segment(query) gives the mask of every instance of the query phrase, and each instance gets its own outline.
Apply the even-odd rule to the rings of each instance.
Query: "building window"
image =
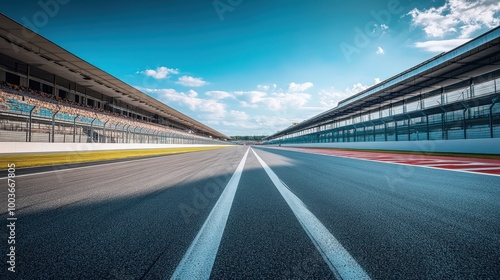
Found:
[[[45,84],[42,84],[42,92],[50,94],[54,93],[53,92],[53,87]]]
[[[32,80],[29,80],[29,88],[33,90],[39,91],[40,89],[40,83],[36,81]]]
[[[9,72],[6,72],[6,80],[4,80],[8,83],[16,85],[20,85],[20,76],[13,74]]]
[[[67,97],[67,92],[63,90],[59,90],[59,97],[63,99],[66,99]]]

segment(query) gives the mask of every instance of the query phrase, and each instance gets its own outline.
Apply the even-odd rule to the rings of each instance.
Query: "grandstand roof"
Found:
[[[94,66],[47,39],[0,13],[0,52],[31,65],[35,66],[48,72],[85,86],[111,97],[133,105],[163,117],[168,120],[181,124],[191,129],[206,133],[216,138],[228,139],[229,137],[185,115],[129,85],[108,73]]]
[[[438,89],[461,80],[467,80],[472,77],[500,69],[500,26],[454,49],[436,56],[403,72],[362,91],[339,102],[337,106],[295,125],[289,127],[265,138],[270,139],[331,122],[334,118],[345,117],[369,107],[376,105],[381,107],[389,104],[396,98],[408,98],[420,94],[423,89]]]

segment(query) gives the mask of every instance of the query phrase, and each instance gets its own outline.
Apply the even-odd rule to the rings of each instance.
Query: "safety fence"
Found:
[[[19,97],[14,98],[4,95],[0,103],[0,142],[37,142],[80,143],[129,143],[184,144],[221,144],[225,142],[162,126],[113,117],[109,117],[99,113],[73,114],[59,110],[66,107],[55,105],[51,110],[45,106],[36,106],[28,104]],[[41,103],[45,105],[49,103],[45,102]],[[80,110],[78,112],[86,112]]]
[[[396,102],[382,106],[364,109],[363,111],[345,118],[340,117],[319,125],[277,137],[264,143],[269,144],[300,143],[367,142],[390,141],[448,140],[463,139],[500,138],[500,79],[491,79],[491,80],[477,84],[451,90],[441,90],[423,95],[418,95]]]

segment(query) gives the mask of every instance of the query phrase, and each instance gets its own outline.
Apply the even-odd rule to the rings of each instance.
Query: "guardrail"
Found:
[[[96,122],[97,118],[89,120],[75,116],[72,121],[57,117],[57,113],[52,115],[52,117],[38,115],[36,116],[23,114],[4,109],[0,111],[0,142],[43,142],[66,143],[139,143],[162,144],[223,144],[225,142],[202,137],[184,132],[177,132],[173,130],[148,128],[139,125],[127,124],[118,122],[102,121]]]

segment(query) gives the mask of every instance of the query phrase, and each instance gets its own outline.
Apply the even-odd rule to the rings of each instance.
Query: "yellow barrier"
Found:
[[[0,170],[8,169],[8,164],[15,163],[16,167],[17,168],[63,164],[67,164],[87,162],[119,159],[154,156],[173,154],[211,150],[228,147],[231,146],[213,146],[209,147],[183,148],[174,148],[131,150],[96,151],[79,152],[49,153],[34,153],[18,154],[0,155]]]

